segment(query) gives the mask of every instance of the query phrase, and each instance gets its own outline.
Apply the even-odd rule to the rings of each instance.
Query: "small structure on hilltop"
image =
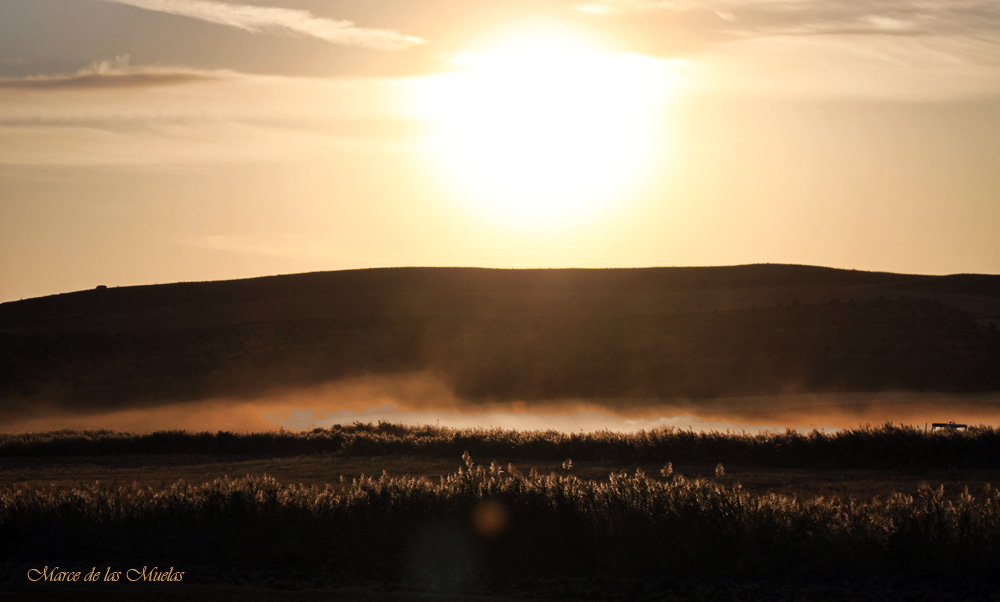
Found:
[[[932,423],[931,427],[931,431],[935,431],[940,429],[945,430],[953,431],[962,430],[968,430],[968,424],[955,423],[952,419],[948,423]]]

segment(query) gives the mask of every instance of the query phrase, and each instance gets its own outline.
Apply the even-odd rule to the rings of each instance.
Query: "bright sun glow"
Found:
[[[432,123],[431,145],[436,162],[460,197],[491,218],[528,227],[552,227],[594,218],[609,211],[634,188],[648,169],[661,137],[658,126],[664,93],[671,90],[669,72],[639,56],[605,54],[578,37],[549,31],[517,35],[483,52],[461,54],[453,60],[460,72],[430,78],[421,98],[421,110]]]

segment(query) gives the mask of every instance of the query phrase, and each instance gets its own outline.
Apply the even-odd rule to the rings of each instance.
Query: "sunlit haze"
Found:
[[[612,211],[638,188],[649,185],[649,170],[670,144],[663,126],[664,105],[675,84],[669,64],[636,55],[611,55],[585,39],[559,30],[537,27],[508,34],[486,50],[462,53],[451,60],[461,71],[427,78],[417,84],[417,109],[430,121],[428,141],[437,173],[459,198],[481,210],[483,218],[499,222],[502,227],[546,229],[569,227]]]

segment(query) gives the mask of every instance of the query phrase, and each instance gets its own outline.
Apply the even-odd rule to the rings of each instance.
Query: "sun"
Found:
[[[640,56],[608,53],[584,37],[555,29],[520,31],[480,51],[464,53],[452,59],[458,71],[429,78],[419,103],[431,126],[427,142],[435,168],[462,201],[489,219],[529,227],[552,227],[593,219],[614,209],[643,178],[650,167],[661,135],[658,114],[667,78]]]

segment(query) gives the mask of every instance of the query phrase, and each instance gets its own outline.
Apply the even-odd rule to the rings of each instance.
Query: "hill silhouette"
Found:
[[[463,401],[632,398],[691,399],[800,392],[912,391],[1000,392],[1000,275],[923,276],[771,264],[725,267],[685,268],[511,270],[467,268],[391,268],[298,274],[241,280],[96,289],[0,304],[0,407],[7,416],[44,404],[72,409],[121,408],[218,397],[251,397],[273,389],[309,386],[357,375],[427,372],[445,381]]]

